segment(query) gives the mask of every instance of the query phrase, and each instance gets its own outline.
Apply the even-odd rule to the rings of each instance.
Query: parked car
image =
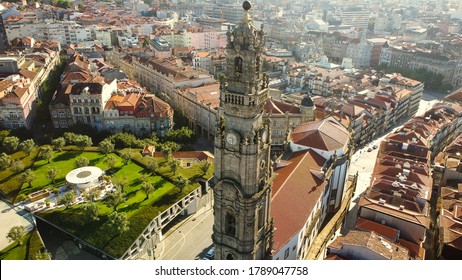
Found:
[[[373,148],[373,149],[377,149],[378,147],[378,145],[374,145]]]
[[[372,150],[373,149],[369,147],[367,150],[367,152],[371,152]]]
[[[215,248],[213,247],[211,248],[210,248],[208,252],[206,254],[205,258],[210,259],[208,260],[212,260],[214,258]]]

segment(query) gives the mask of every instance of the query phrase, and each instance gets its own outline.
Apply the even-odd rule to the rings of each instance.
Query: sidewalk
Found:
[[[0,200],[0,250],[2,250],[12,243],[5,237],[13,226],[24,226],[28,232],[33,230],[34,226],[31,222],[26,216],[31,214],[24,210],[20,210],[17,206],[16,209],[11,208],[8,204]]]
[[[195,259],[186,257],[180,252],[184,250],[190,253],[196,249],[191,247],[200,246],[207,238],[211,239],[211,228],[207,229],[197,228],[198,223],[202,223],[206,217],[212,213],[213,209],[210,204],[201,208],[195,213],[190,215],[171,227],[168,231],[164,233],[162,239],[155,247],[154,254],[156,259],[165,259],[170,251],[177,245],[181,247],[173,249],[178,256],[178,259]],[[149,256],[146,251],[138,259],[148,260],[153,258]],[[194,235],[200,235],[203,234],[201,240],[197,242],[188,242],[192,240],[198,240],[196,236],[189,236],[189,234]],[[206,246],[208,248],[210,244]],[[205,247],[200,250],[204,250]],[[212,220],[213,222],[213,215]]]

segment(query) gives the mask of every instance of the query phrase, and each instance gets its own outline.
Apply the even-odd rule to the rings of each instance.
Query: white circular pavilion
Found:
[[[100,168],[92,166],[84,166],[86,167],[81,167],[73,170],[69,172],[66,176],[66,181],[70,184],[74,185],[80,189],[85,189],[93,187],[99,185],[99,177],[104,173]]]

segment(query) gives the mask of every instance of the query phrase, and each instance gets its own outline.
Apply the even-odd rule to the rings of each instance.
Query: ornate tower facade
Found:
[[[262,73],[262,54],[264,46],[263,25],[259,31],[253,25],[249,15],[250,3],[245,1],[243,5],[244,15],[240,23],[232,32],[228,32],[227,57],[227,65],[226,76],[220,80],[220,113],[221,119],[214,142],[215,150],[215,160],[214,213],[213,240],[215,248],[215,259],[265,259],[271,254],[273,226],[270,214],[272,183],[272,171],[270,161],[270,154],[271,132],[269,122],[262,119],[264,105],[268,98],[269,89],[267,76]]]

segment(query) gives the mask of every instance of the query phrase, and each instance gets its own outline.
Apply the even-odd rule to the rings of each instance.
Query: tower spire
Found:
[[[272,170],[270,164],[270,157],[271,129],[268,122],[262,120],[263,108],[268,98],[269,87],[268,78],[262,71],[262,55],[264,47],[264,39],[263,26],[260,31],[254,27],[249,13],[251,4],[246,0],[243,4],[244,14],[240,24],[232,31],[228,31],[228,43],[226,51],[227,56],[226,61],[227,65],[226,76],[220,80],[220,125],[214,141],[215,149],[215,167],[214,176],[216,183],[214,187],[214,215],[213,240],[215,247],[215,259],[265,259],[271,254],[273,226],[270,213],[272,185]]]

